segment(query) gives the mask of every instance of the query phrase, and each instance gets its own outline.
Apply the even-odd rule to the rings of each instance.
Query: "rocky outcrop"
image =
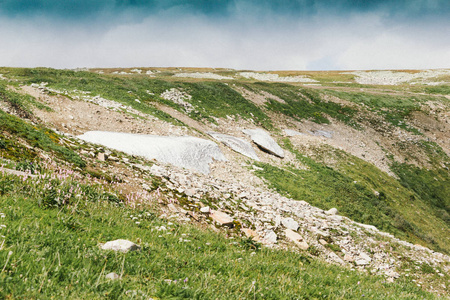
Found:
[[[243,155],[258,161],[260,160],[250,143],[242,139],[228,135],[215,132],[206,132],[215,139],[221,142],[225,145],[229,147],[233,150]]]
[[[209,173],[209,164],[214,160],[226,161],[227,160],[216,143],[211,141],[194,137],[185,136],[181,137],[169,136],[163,136],[143,135],[114,132],[90,131],[78,137],[89,142],[95,143],[133,155],[141,156],[150,159],[155,159],[161,162],[173,164],[173,165],[197,171],[205,174]]]
[[[284,156],[284,152],[283,150],[267,132],[261,129],[247,129],[243,130],[243,132],[251,137],[252,141],[262,149],[272,154],[281,158],[285,157]]]
[[[374,226],[355,222],[346,217],[338,215],[337,209],[333,208],[327,211],[313,206],[304,201],[298,201],[284,197],[274,192],[270,192],[257,188],[223,181],[209,176],[191,173],[187,170],[180,170],[161,166],[155,169],[155,174],[166,174],[161,179],[170,193],[183,193],[190,190],[191,196],[187,196],[188,204],[182,205],[184,209],[178,210],[178,219],[187,221],[191,220],[209,222],[213,221],[214,229],[218,223],[224,231],[233,224],[247,224],[239,231],[247,237],[260,242],[267,247],[284,248],[293,246],[298,249],[310,251],[330,263],[338,264],[359,269],[371,269],[373,273],[384,275],[392,280],[402,275],[400,272],[403,261],[408,260],[426,263],[438,270],[442,268],[448,273],[450,260],[449,256],[398,239],[389,233],[381,232]],[[205,207],[200,199],[209,199],[211,208]],[[199,210],[198,216],[188,210]],[[215,218],[210,218],[213,213],[218,213]],[[391,251],[391,247],[395,247],[396,251]]]

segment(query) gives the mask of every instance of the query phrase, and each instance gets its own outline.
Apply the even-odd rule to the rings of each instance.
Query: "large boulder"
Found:
[[[215,139],[221,142],[225,145],[229,147],[233,150],[243,155],[258,161],[260,160],[250,143],[242,139],[228,135],[215,132],[206,132]]]
[[[172,164],[176,166],[197,171],[206,174],[210,172],[209,165],[213,160],[227,161],[227,160],[216,143],[212,141],[188,136],[179,137],[173,136],[164,136],[144,135],[114,132],[94,131],[90,131],[78,137],[88,142],[95,143],[133,155],[143,156],[148,159],[155,159],[161,162]]]
[[[267,132],[261,129],[247,129],[243,130],[243,132],[251,137],[252,141],[260,147],[261,149],[281,158],[285,157],[284,156],[284,152],[283,150]]]

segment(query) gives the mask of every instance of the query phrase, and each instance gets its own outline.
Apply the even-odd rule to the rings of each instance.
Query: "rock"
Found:
[[[390,277],[395,278],[399,278],[400,276],[401,275],[393,270],[388,270],[385,274]]]
[[[101,246],[101,249],[106,250],[110,250],[123,252],[125,253],[131,251],[139,250],[140,248],[141,247],[132,242],[127,240],[121,239],[116,240],[107,242]]]
[[[373,231],[378,232],[378,230],[375,226],[371,225],[364,224],[360,223],[356,223],[356,222],[354,223],[366,229]]]
[[[101,153],[101,152],[97,154],[97,159],[101,161],[105,161],[106,160],[106,156],[105,153]]]
[[[246,129],[242,131],[251,137],[252,141],[264,150],[272,154],[281,158],[284,158],[284,151],[267,132],[261,129]]]
[[[188,136],[164,136],[144,135],[114,132],[91,131],[77,137],[88,142],[95,143],[124,152],[131,155],[142,156],[148,159],[155,159],[161,162],[172,164],[176,166],[197,171],[206,174],[210,173],[209,164],[214,160],[227,161],[217,144],[212,141]]]
[[[152,167],[150,169],[151,174],[155,176],[162,177],[168,177],[168,173],[164,168],[157,165],[152,165]]]
[[[370,256],[363,252],[361,252],[357,258],[356,257],[355,264],[358,266],[362,266],[367,265],[371,262],[372,258],[371,260]]]
[[[275,232],[271,230],[266,230],[264,237],[262,240],[262,243],[268,245],[272,245],[276,243],[277,241],[277,236]]]
[[[0,171],[1,173],[5,173],[18,176],[30,177],[33,178],[37,177],[37,175],[33,175],[29,173],[15,170],[5,168],[1,167],[0,166]]]
[[[254,231],[248,228],[242,228],[241,231],[247,236],[245,237],[251,238],[255,241],[259,241],[260,239],[259,235]]]
[[[351,262],[355,261],[354,260],[354,258],[349,254],[345,254],[344,257],[344,261]]]
[[[297,131],[288,129],[284,129],[284,133],[289,137],[291,137],[300,135],[304,135],[306,134]]]
[[[323,239],[319,239],[319,243],[323,245],[327,245],[328,243],[324,240]]]
[[[286,229],[285,232],[286,238],[290,240],[296,244],[299,248],[303,250],[306,250],[310,247],[309,246],[304,240],[302,236],[296,232],[295,232],[290,229]]]
[[[330,132],[322,130],[313,130],[315,131],[310,131],[310,133],[316,136],[322,136],[328,138],[332,138],[332,132]]]
[[[210,208],[211,207],[208,206],[200,208],[200,212],[204,213],[205,214],[209,214],[210,212]]]
[[[287,217],[289,218],[284,218],[281,220],[281,224],[287,228],[292,230],[296,232],[299,227],[299,223],[292,219],[293,218]]]
[[[338,210],[336,208],[333,208],[329,209],[329,210],[325,212],[325,214],[330,215],[334,215],[338,214]]]
[[[120,279],[120,277],[117,273],[113,272],[109,273],[106,275],[105,276],[106,279],[115,280]]]
[[[258,161],[260,161],[260,160],[250,143],[242,139],[228,135],[214,132],[206,132],[215,139],[221,142],[225,145],[229,147],[233,150],[243,155]]]
[[[210,217],[216,222],[223,226],[228,226],[232,227],[233,225],[233,219],[227,214],[223,212],[219,211],[213,211],[210,213]]]

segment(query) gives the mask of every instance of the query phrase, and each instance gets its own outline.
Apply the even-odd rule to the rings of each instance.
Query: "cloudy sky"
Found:
[[[0,0],[0,66],[43,66],[59,68],[90,67],[221,67],[239,69],[268,70],[322,70],[450,68],[450,0],[238,0]]]

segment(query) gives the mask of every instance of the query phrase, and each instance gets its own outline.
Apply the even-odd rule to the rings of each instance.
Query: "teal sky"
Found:
[[[0,66],[45,66],[61,68],[86,67],[143,67],[150,66],[211,67],[226,67],[238,69],[271,70],[389,69],[450,68],[450,0],[401,0],[397,1],[377,0],[282,0],[278,1],[260,0],[95,0],[0,0]]]

